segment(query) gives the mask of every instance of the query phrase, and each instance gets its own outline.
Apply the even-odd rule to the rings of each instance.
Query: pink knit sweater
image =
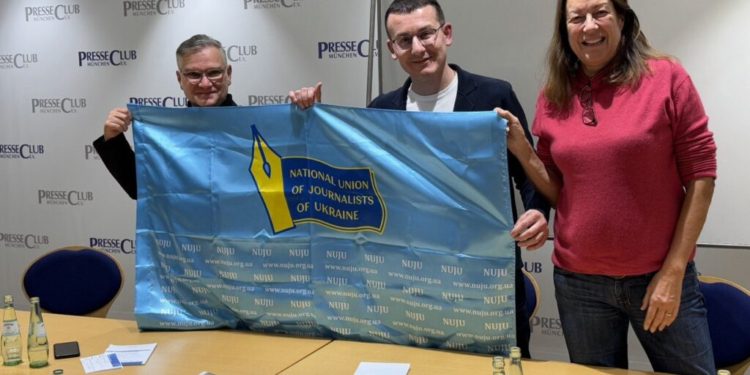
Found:
[[[612,86],[596,76],[591,80],[582,74],[574,79],[573,90],[578,93],[585,84],[591,83],[597,126],[586,126],[582,120],[582,106],[577,93],[570,112],[566,117],[551,111],[543,95],[539,97],[532,132],[539,138],[537,151],[542,161],[561,176],[562,184],[555,215],[553,264],[572,272],[615,276],[643,274],[659,270],[668,252],[685,194],[684,189],[689,181],[704,177],[716,177],[716,148],[700,98],[689,76],[678,63],[668,60],[650,60],[651,73],[643,77],[638,88]]]

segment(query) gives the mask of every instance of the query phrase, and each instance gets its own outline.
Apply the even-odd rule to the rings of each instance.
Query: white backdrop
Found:
[[[40,255],[64,246],[93,244],[113,254],[127,272],[124,288],[110,311],[110,316],[133,318],[133,297],[135,205],[110,175],[90,145],[102,133],[104,121],[110,109],[134,100],[183,107],[186,101],[176,81],[175,49],[180,42],[197,33],[205,33],[224,43],[234,69],[230,92],[239,105],[285,103],[290,89],[325,81],[326,102],[362,107],[365,103],[369,1],[329,0],[61,0],[46,1],[6,0],[0,2],[0,154],[0,293],[14,295],[20,308],[28,308],[19,283],[23,270]],[[85,58],[89,56],[108,57],[101,60]],[[46,198],[62,194],[62,199]]]
[[[133,318],[133,299],[135,202],[129,199],[96,156],[90,143],[102,133],[103,122],[110,108],[127,104],[131,98],[179,106],[185,103],[175,77],[174,49],[181,41],[198,32],[210,35],[225,43],[234,69],[230,91],[239,105],[284,103],[288,90],[323,80],[325,103],[353,106],[365,105],[368,23],[370,0],[2,0],[0,8],[0,222],[0,293],[14,295],[20,308],[29,308],[18,283],[24,270],[37,256],[64,246],[110,243],[100,247],[114,255],[126,271],[125,286],[109,313],[112,317]],[[750,3],[745,0],[646,1],[631,0],[647,34],[657,47],[678,57],[691,74],[703,98],[719,148],[719,177],[714,203],[698,256],[698,270],[750,286],[748,238],[745,215],[750,209],[747,197],[749,154],[741,148],[750,137],[741,117],[750,84],[748,28],[742,17],[750,13]],[[506,79],[513,84],[530,121],[533,117],[534,102],[541,83],[543,58],[552,29],[553,6],[550,0],[442,0],[447,19],[454,24],[454,46],[449,49],[449,60],[472,72]],[[524,256],[528,270],[536,274],[542,290],[540,309],[533,322],[532,353],[537,358],[567,359],[552,290],[550,246]],[[385,55],[383,61],[384,91],[400,86],[405,77],[398,64]],[[635,367],[648,368],[644,355],[636,347],[630,357]],[[90,55],[115,55],[111,62],[79,59]],[[320,50],[325,46],[339,48],[333,52]]]

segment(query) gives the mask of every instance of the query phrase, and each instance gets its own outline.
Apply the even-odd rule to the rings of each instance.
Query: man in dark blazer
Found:
[[[482,111],[502,108],[511,112],[520,119],[528,139],[533,144],[522,107],[508,82],[478,75],[462,70],[459,66],[447,63],[447,49],[452,43],[452,25],[446,22],[440,5],[435,0],[395,0],[386,11],[385,22],[389,39],[387,44],[392,58],[396,59],[409,77],[401,88],[382,95],[373,100],[368,107],[373,108],[418,111],[451,112],[464,111]],[[531,250],[542,247],[549,233],[546,217],[549,212],[549,204],[534,188],[517,159],[508,151],[508,171],[520,192],[526,212],[519,218],[516,211],[515,196],[511,194],[513,217],[518,218],[511,234],[517,242],[516,251],[516,315],[517,343],[525,357],[530,357],[529,347],[530,333],[529,315],[525,307],[525,286],[522,274],[521,246]]]
[[[402,68],[409,76],[403,87],[377,97],[369,104],[369,108],[415,111],[449,112],[460,111],[486,111],[501,108],[509,111],[520,119],[529,142],[534,144],[522,108],[509,82],[470,73],[455,65],[447,63],[447,49],[452,43],[452,25],[446,22],[440,5],[434,0],[395,0],[386,11],[385,24],[389,39],[387,45],[393,59],[398,60]],[[520,192],[526,212],[518,218],[514,197],[511,193],[513,216],[517,221],[510,235],[517,241],[516,252],[516,312],[517,343],[525,357],[529,357],[530,326],[528,313],[525,307],[525,286],[522,273],[521,247],[533,250],[542,246],[546,240],[549,232],[546,218],[549,213],[549,204],[534,188],[517,159],[508,151],[508,171]],[[291,100],[304,108],[321,99],[321,83],[314,87],[304,88],[290,93]]]

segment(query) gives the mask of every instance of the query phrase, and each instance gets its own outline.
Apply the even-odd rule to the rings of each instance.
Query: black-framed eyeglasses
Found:
[[[201,82],[204,76],[213,83],[215,83],[223,78],[227,67],[222,68],[210,69],[204,72],[196,71],[192,71],[180,72],[191,84],[197,84]]]
[[[410,34],[397,36],[395,39],[391,39],[391,42],[401,51],[409,51],[412,47],[414,38],[416,37],[421,45],[426,48],[431,47],[436,42],[438,31],[446,24],[442,23],[436,28],[429,27],[424,29],[413,35]]]
[[[582,89],[579,95],[579,100],[581,105],[583,109],[582,116],[582,120],[585,125],[590,126],[596,126],[598,122],[595,115],[593,104],[593,99],[591,82],[588,82]]]

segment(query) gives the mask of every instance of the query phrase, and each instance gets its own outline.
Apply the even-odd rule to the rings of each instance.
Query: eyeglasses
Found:
[[[226,68],[213,69],[203,72],[196,71],[180,72],[191,84],[199,84],[202,80],[204,76],[213,83],[215,83],[223,78]]]
[[[402,35],[398,36],[390,41],[402,52],[412,49],[414,37],[417,37],[421,45],[426,48],[432,46],[436,42],[438,31],[445,25],[442,23],[436,28],[431,27],[423,29],[415,35]]]
[[[595,115],[593,104],[593,98],[592,91],[591,82],[588,82],[582,89],[579,95],[579,100],[581,105],[583,109],[582,116],[583,123],[588,126],[596,126],[598,122]]]

